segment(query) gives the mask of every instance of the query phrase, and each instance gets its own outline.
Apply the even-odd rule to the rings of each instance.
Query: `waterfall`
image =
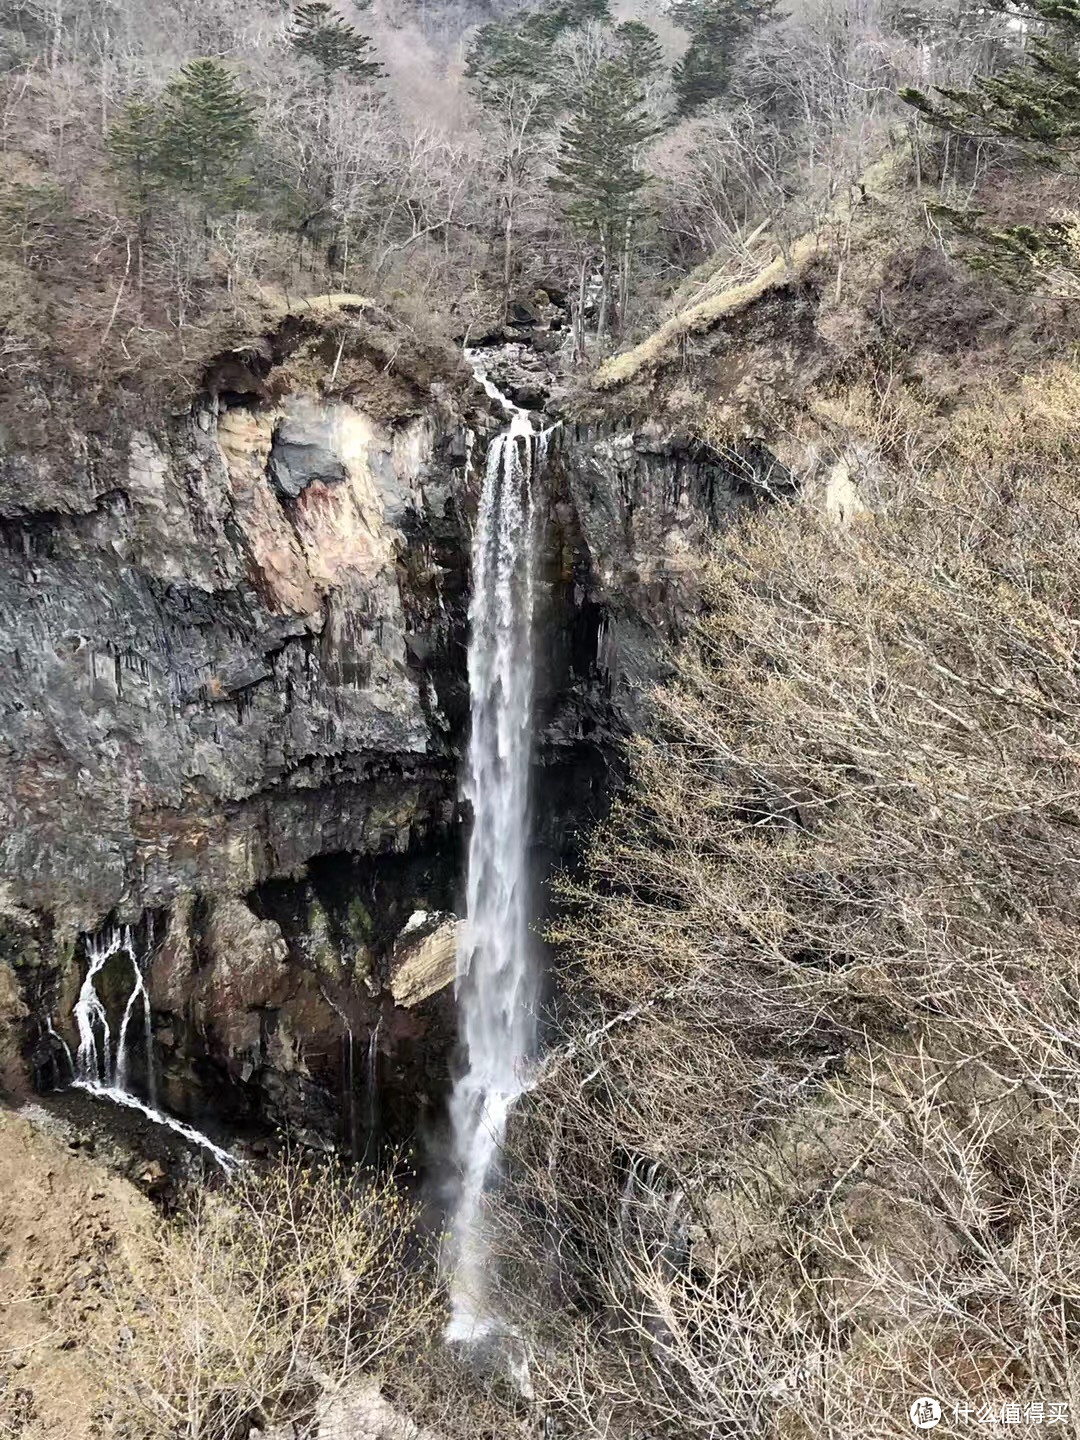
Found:
[[[73,1084],[124,1107],[135,1110],[210,1153],[220,1166],[230,1174],[239,1161],[200,1132],[157,1108],[151,1009],[145,978],[131,926],[112,928],[85,940],[87,971],[73,1011],[79,1037],[73,1072]],[[129,957],[132,973],[132,986],[123,1011],[114,1046],[107,1008],[97,989],[97,981],[109,960],[122,953]],[[145,1052],[147,1102],[131,1091],[131,1028],[136,1011],[141,1011]]]
[[[76,1078],[86,1084],[116,1084],[126,1090],[130,1066],[128,1046],[130,1017],[140,990],[146,995],[131,928],[126,926],[111,929],[86,939],[87,970],[74,1011],[79,1038],[76,1060]],[[123,952],[129,957],[134,976],[131,994],[125,1009],[118,1036],[117,1053],[113,1056],[111,1031],[105,1004],[97,993],[96,981],[110,959]],[[152,1070],[152,1042],[149,1025],[149,1004],[145,1011],[148,1070]]]
[[[365,1161],[373,1164],[377,1162],[379,1154],[379,1128],[380,1122],[378,1080],[378,1046],[382,1023],[382,1017],[380,1014],[369,1036],[366,1054],[365,1075],[365,1126],[366,1130],[364,1154]]]
[[[543,454],[545,435],[477,369],[477,379],[508,415],[508,426],[489,445],[473,545],[468,662],[471,702],[471,730],[465,791],[474,815],[468,854],[467,913],[458,954],[457,996],[465,1063],[450,1100],[453,1154],[459,1185],[451,1221],[451,1315],[446,1336],[454,1341],[478,1339],[493,1327],[484,1284],[488,1258],[484,1232],[484,1195],[497,1170],[509,1112],[523,1088],[523,1069],[535,1041],[535,974],[530,952],[527,858],[533,657],[532,640],[535,535],[532,485]]]

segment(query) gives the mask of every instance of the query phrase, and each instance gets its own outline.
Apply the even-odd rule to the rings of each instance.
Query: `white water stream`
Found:
[[[228,1174],[242,1163],[196,1129],[157,1108],[150,1001],[131,926],[113,928],[86,939],[87,970],[73,1014],[80,1038],[74,1064],[74,1086],[139,1112],[157,1124],[173,1131],[189,1142],[207,1151]],[[97,990],[97,981],[110,959],[122,953],[129,957],[132,971],[132,987],[122,1015],[114,1047],[107,1009]],[[131,1092],[131,1026],[137,1010],[142,1015],[148,1101]]]
[[[530,948],[527,858],[532,717],[534,564],[536,544],[533,485],[543,458],[546,435],[477,368],[475,377],[509,417],[506,429],[489,444],[473,543],[468,662],[471,702],[471,730],[465,791],[474,815],[468,855],[467,914],[458,954],[457,996],[466,1067],[453,1088],[450,1104],[453,1152],[459,1185],[451,1221],[451,1312],[446,1338],[470,1342],[488,1333],[495,1325],[485,1282],[489,1258],[484,1229],[484,1195],[497,1172],[509,1111],[524,1088],[524,1069],[535,1044],[535,972]]]
[[[74,1011],[79,1038],[76,1060],[76,1079],[88,1088],[97,1085],[126,1087],[130,1066],[128,1047],[130,1018],[139,992],[146,994],[131,927],[125,926],[111,929],[86,939],[87,970]],[[109,960],[123,952],[129,957],[134,977],[131,994],[125,1010],[118,1037],[118,1054],[113,1056],[111,1031],[105,1005],[97,991],[96,982]],[[149,1006],[147,1002],[145,1017],[148,1071],[152,1073],[152,1038],[150,1032]],[[152,1079],[148,1088],[153,1089]]]

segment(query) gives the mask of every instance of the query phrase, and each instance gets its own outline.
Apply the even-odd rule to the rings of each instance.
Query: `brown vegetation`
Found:
[[[5,1197],[0,1246],[0,1436],[21,1440],[88,1440],[92,1434],[154,1440],[245,1440],[251,1427],[311,1419],[321,1398],[369,1376],[373,1382],[407,1350],[422,1346],[435,1324],[431,1264],[417,1235],[417,1212],[393,1177],[347,1176],[337,1164],[311,1166],[288,1154],[269,1166],[241,1170],[223,1189],[198,1193],[188,1208],[166,1222],[130,1184],[21,1117],[0,1113],[0,1189]]]
[[[435,1291],[425,1275],[424,1257],[417,1245],[416,1212],[391,1174],[379,1179],[347,1174],[336,1162],[314,1166],[288,1154],[269,1171],[242,1170],[220,1194],[201,1195],[183,1224],[160,1232],[152,1257],[156,1281],[125,1313],[132,1335],[117,1364],[118,1405],[144,1419],[150,1433],[201,1440],[245,1434],[245,1426],[310,1414],[321,1395],[360,1375],[375,1373],[432,1326]]]
[[[121,1239],[136,1257],[154,1231],[152,1205],[130,1185],[23,1117],[0,1109],[0,1387],[0,1436],[5,1440],[52,1440],[56,1436],[88,1440],[106,1402],[106,1379],[91,1341],[117,1341],[120,1321],[112,1299],[107,1267]]]
[[[0,383],[16,392],[58,363],[83,385],[177,383],[199,372],[200,363],[308,294],[355,290],[389,304],[422,335],[465,332],[497,322],[510,291],[548,284],[576,294],[579,279],[609,283],[549,183],[556,175],[558,126],[537,119],[537,91],[514,83],[498,105],[461,68],[479,9],[387,5],[361,19],[346,3],[337,9],[369,31],[386,73],[376,77],[320,70],[293,45],[289,7],[262,0],[232,6],[117,0],[22,0],[0,19]],[[753,276],[773,256],[757,243],[764,232],[788,265],[796,240],[815,231],[873,162],[917,126],[894,95],[899,83],[966,83],[1012,32],[990,13],[951,19],[929,3],[913,9],[875,0],[838,7],[825,0],[801,0],[744,38],[727,94],[688,118],[673,111],[666,74],[688,37],[645,5],[630,7],[657,29],[664,65],[648,94],[652,136],[638,160],[649,176],[634,230],[634,260],[624,256],[620,324],[626,337],[647,335],[672,290],[679,312]],[[132,158],[131,106],[154,105],[196,57],[215,58],[247,105],[246,133],[196,189],[150,181]],[[926,134],[917,143],[912,177],[951,203],[1001,188],[987,184],[1001,147]],[[559,40],[568,71],[584,76],[605,48],[595,24]]]
[[[518,1131],[520,1177],[505,1217],[513,1260],[507,1298],[535,1343],[537,1388],[574,1435],[907,1436],[911,1400],[928,1392],[949,1405],[1069,1404],[1076,1433],[1080,1380],[1075,1360],[1080,1291],[1076,868],[1080,748],[1076,597],[1080,590],[1074,462],[1080,435],[1080,371],[1065,361],[942,419],[911,393],[889,396],[871,381],[835,403],[886,462],[873,510],[840,527],[803,501],[775,508],[750,523],[707,562],[707,607],[657,702],[654,730],[632,746],[633,786],[591,848],[589,881],[567,890],[571,913],[560,929],[579,1013],[572,1041],[549,1060]]]

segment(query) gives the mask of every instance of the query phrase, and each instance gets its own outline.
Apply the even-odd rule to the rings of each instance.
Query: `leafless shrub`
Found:
[[[425,1334],[433,1320],[436,1293],[416,1230],[417,1212],[392,1177],[351,1176],[334,1163],[312,1168],[291,1155],[268,1171],[244,1170],[221,1193],[200,1195],[184,1224],[161,1229],[152,1254],[124,1255],[130,1272],[116,1288],[127,1300],[128,1341],[118,1359],[113,1358],[117,1411],[150,1422],[155,1435],[195,1440],[227,1440],[248,1434],[248,1425],[310,1414],[318,1395],[361,1373],[375,1373]]]
[[[745,526],[707,565],[708,608],[677,661],[677,680],[656,695],[656,727],[632,747],[634,785],[592,847],[589,879],[566,892],[571,915],[559,926],[580,1018],[542,1070],[515,1134],[516,1176],[504,1195],[508,1310],[532,1339],[536,1390],[576,1435],[909,1435],[909,1402],[925,1392],[970,1407],[1070,1403],[1076,1427],[1075,1328],[1080,1311],[1079,1115],[1076,795],[1080,792],[1080,686],[1076,670],[1077,508],[1071,468],[1080,429],[1080,374],[1064,364],[942,420],[907,396],[899,410],[874,393],[875,424],[899,469],[883,509],[839,527],[803,505],[778,506]]]

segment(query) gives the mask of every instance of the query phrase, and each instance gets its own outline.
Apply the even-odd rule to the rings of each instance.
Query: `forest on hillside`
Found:
[[[876,159],[906,140],[943,206],[964,212],[996,167],[1009,164],[1025,129],[986,121],[940,128],[897,92],[963,94],[978,76],[1007,76],[1023,61],[1029,22],[960,0],[671,0],[569,0],[520,9],[377,1],[372,7],[258,0],[7,0],[0,11],[0,338],[0,379],[17,387],[51,359],[76,372],[183,386],[192,365],[290,296],[344,290],[388,302],[418,329],[459,336],[499,323],[511,298],[547,287],[573,306],[572,362],[648,332],[672,294],[703,262],[737,280],[755,269],[762,232],[783,251],[825,219]],[[1046,199],[1019,196],[1010,224],[1054,219]],[[1035,15],[1072,12],[1047,3]]]

